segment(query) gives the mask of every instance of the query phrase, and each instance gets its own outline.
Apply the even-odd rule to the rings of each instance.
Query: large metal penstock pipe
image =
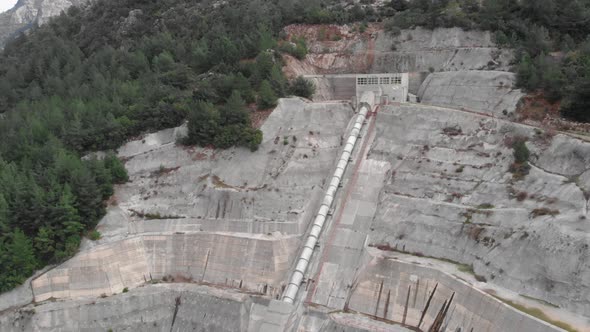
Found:
[[[316,245],[337,191],[351,156],[367,115],[371,107],[367,102],[362,102],[365,100],[372,102],[375,96],[371,93],[365,93],[361,99],[360,109],[358,113],[354,124],[330,182],[322,203],[319,210],[298,260],[287,287],[283,294],[282,300],[292,304],[295,300]]]

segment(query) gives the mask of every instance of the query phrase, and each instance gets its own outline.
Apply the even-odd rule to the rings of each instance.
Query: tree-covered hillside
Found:
[[[384,9],[383,16],[389,16],[385,21],[385,25],[388,30],[396,34],[399,29],[421,26],[429,28],[458,26],[469,29],[489,30],[495,32],[496,40],[500,45],[513,48],[517,50],[515,68],[518,75],[518,86],[529,91],[542,90],[550,101],[562,100],[561,114],[575,121],[590,122],[590,0],[584,0],[433,0],[392,0]]]
[[[0,291],[8,290],[24,281],[36,268],[61,261],[75,253],[84,234],[95,226],[105,212],[104,200],[113,194],[113,184],[127,181],[125,169],[113,153],[103,160],[81,160],[80,156],[89,151],[115,149],[128,139],[147,131],[176,126],[189,119],[189,136],[184,143],[216,146],[222,148],[240,145],[255,150],[262,139],[262,133],[251,126],[247,105],[254,102],[260,108],[273,108],[278,97],[288,94],[311,95],[313,87],[299,79],[290,84],[282,74],[280,51],[303,57],[307,51],[304,40],[277,43],[279,30],[289,23],[342,23],[372,15],[355,6],[348,10],[316,0],[195,1],[167,0],[100,0],[85,8],[72,8],[49,23],[8,44],[0,58],[0,232]]]

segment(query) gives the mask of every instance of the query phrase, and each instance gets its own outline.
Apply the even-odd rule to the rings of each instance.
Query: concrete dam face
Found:
[[[535,264],[507,262],[510,254],[522,258],[534,251],[548,252],[542,245],[551,233],[566,233],[547,219],[530,217],[530,210],[550,200],[564,222],[587,207],[584,195],[576,183],[565,183],[564,176],[550,170],[549,160],[558,153],[576,158],[590,151],[590,144],[565,136],[556,138],[547,147],[533,141],[529,147],[536,155],[534,176],[517,183],[507,171],[512,151],[502,143],[511,132],[533,137],[536,129],[498,118],[504,108],[512,113],[520,92],[500,89],[492,82],[514,80],[513,76],[495,72],[462,73],[413,75],[402,74],[314,76],[320,101],[284,98],[261,126],[265,139],[256,153],[236,148],[224,151],[176,146],[175,139],[185,134],[185,127],[158,132],[124,145],[118,152],[125,160],[132,181],[117,188],[116,201],[99,227],[105,237],[96,243],[85,243],[81,252],[68,261],[38,274],[18,289],[0,296],[0,331],[396,331],[513,331],[534,332],[563,331],[557,326],[515,308],[515,298],[534,308],[541,306],[549,319],[571,317],[577,329],[588,312],[587,278],[578,282],[576,275],[588,276],[588,268],[564,263],[561,272],[547,263],[553,258],[546,254],[529,255]],[[421,77],[420,98],[432,105],[408,102],[412,77]],[[458,100],[453,96],[467,93],[461,81],[478,80],[484,79],[475,96]],[[520,202],[507,194],[527,188],[545,200]],[[566,256],[580,248],[556,244],[553,249]],[[478,96],[490,93],[502,102],[488,103]],[[570,173],[586,172],[571,161]]]

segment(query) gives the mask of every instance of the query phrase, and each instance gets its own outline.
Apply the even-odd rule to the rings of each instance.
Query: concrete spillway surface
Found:
[[[361,312],[384,319],[403,323],[405,325],[426,330],[434,324],[436,318],[447,304],[446,318],[443,326],[445,331],[471,331],[539,331],[558,331],[559,329],[547,323],[523,314],[515,309],[459,280],[454,277],[430,268],[393,259],[386,259],[371,256],[370,261],[358,276],[349,298],[348,307],[351,311]]]
[[[252,304],[247,295],[225,290],[224,291],[209,287],[186,284],[157,284],[131,290],[126,293],[107,297],[66,301],[46,302],[35,306],[31,306],[0,316],[0,330],[4,332],[31,331],[189,331],[244,331],[248,329],[249,312]]]
[[[590,189],[590,145],[560,134],[545,142],[531,128],[479,115],[423,105],[399,105],[382,107],[364,138],[353,168],[340,162],[350,158],[347,135],[358,135],[360,114],[354,115],[348,104],[310,104],[297,99],[286,99],[263,125],[265,140],[257,153],[235,150],[223,152],[201,149],[184,149],[173,144],[182,128],[152,135],[121,148],[133,181],[117,189],[117,201],[99,227],[105,237],[96,243],[86,243],[81,254],[35,279],[29,289],[37,301],[52,300],[0,313],[0,331],[89,330],[183,331],[196,329],[222,331],[304,330],[309,331],[407,331],[393,322],[429,329],[443,305],[454,295],[443,325],[447,331],[466,330],[544,332],[558,329],[518,311],[447,272],[398,258],[389,250],[395,248],[472,264],[477,274],[494,283],[582,314],[588,311],[587,266],[572,258],[585,256],[588,227],[579,216],[587,214],[588,203],[583,191]],[[532,170],[524,180],[514,181],[507,171],[513,151],[503,142],[512,134],[528,136]],[[324,219],[331,208],[337,219],[323,241],[320,272],[304,267],[300,248],[309,253],[322,232],[318,218]],[[320,306],[307,306],[298,300],[297,289],[307,274],[314,275],[307,300]],[[531,211],[542,206],[561,211],[555,216],[531,217]],[[149,284],[170,277],[176,282],[203,282],[214,286],[187,284]],[[346,199],[333,200],[340,181],[345,181]],[[519,201],[510,195],[527,190],[527,198]],[[23,303],[2,296],[2,308],[11,307],[4,302]],[[311,220],[309,237],[300,238]],[[160,214],[161,219],[143,218],[147,214]],[[280,297],[297,305],[269,299]],[[565,181],[573,175],[578,182]]]
[[[291,277],[288,285],[283,295],[283,301],[290,303],[294,302],[305,274],[316,245],[333,202],[341,181],[362,128],[368,112],[370,111],[374,102],[374,93],[367,92],[362,96],[359,110],[337,165],[328,187],[321,206],[312,226],[311,230],[299,257],[294,271]]]
[[[381,245],[385,248],[403,250],[465,262],[471,262],[470,249],[486,257],[483,262],[475,261],[476,271],[488,271],[484,278],[495,283],[521,277],[500,269],[514,263],[522,273],[538,265],[529,265],[526,258],[512,260],[519,247],[540,246],[538,241],[529,242],[526,235],[515,235],[514,224],[525,228],[532,233],[539,227],[554,229],[572,222],[583,228],[576,215],[587,205],[578,185],[563,181],[563,176],[533,170],[525,180],[513,182],[511,173],[507,172],[513,151],[503,143],[506,135],[535,136],[533,129],[513,123],[458,111],[419,105],[382,106],[376,117],[377,133],[365,135],[371,150],[363,158],[357,172],[347,180],[351,190],[335,208],[331,234],[322,241],[323,255],[318,274],[310,276],[308,302],[339,310],[351,310],[395,322],[404,322],[404,309],[409,284],[404,278],[411,278],[410,297],[417,297],[431,294],[435,284],[440,282],[437,298],[423,319],[421,328],[429,328],[444,301],[456,292],[446,325],[476,330],[507,331],[514,328],[530,331],[554,331],[558,328],[518,311],[445,273],[381,259],[378,249],[367,255],[365,244]],[[590,148],[587,143],[558,136],[550,146],[533,138],[527,144],[532,151],[538,151],[538,161],[529,161],[539,168],[557,170],[546,155],[558,153],[575,162],[565,164],[559,170],[577,174],[587,172],[584,167],[573,166],[586,164],[583,155],[572,152]],[[586,291],[586,287],[573,281],[557,288],[566,294],[562,299],[572,307],[583,309],[586,296],[580,298],[569,292]],[[536,221],[528,214],[540,205],[550,204],[564,215]],[[407,324],[418,325],[426,302],[411,302],[405,315]],[[504,186],[534,190],[540,198],[522,202],[509,196],[510,188],[498,189]],[[543,310],[566,321],[584,327],[584,318],[563,311],[555,312],[547,305]],[[533,294],[554,300],[562,298],[551,292],[545,293],[546,285],[538,284]],[[558,265],[551,265],[555,270],[547,271],[547,264],[537,266],[543,270],[528,275],[560,273]],[[512,253],[486,255],[493,248],[493,253],[508,250],[493,243],[497,241],[505,241]],[[560,192],[563,196],[543,204],[553,192]],[[553,257],[537,254],[531,256],[552,263]],[[395,286],[387,287],[388,278],[393,278]],[[470,193],[460,197],[453,197],[454,192]],[[450,128],[463,128],[457,135]],[[530,284],[530,279],[514,285]],[[552,145],[565,147],[558,152]],[[509,296],[519,302],[517,293]],[[484,202],[494,202],[497,206],[491,207]],[[549,232],[537,235],[548,237]],[[560,246],[560,250],[568,250],[566,246]]]

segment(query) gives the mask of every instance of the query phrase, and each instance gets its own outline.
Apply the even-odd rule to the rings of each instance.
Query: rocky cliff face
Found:
[[[45,23],[52,17],[58,15],[63,11],[73,5],[82,5],[90,0],[19,0],[14,8],[0,14],[0,48],[4,46],[7,41],[16,36],[21,32],[26,30],[34,26]]]

